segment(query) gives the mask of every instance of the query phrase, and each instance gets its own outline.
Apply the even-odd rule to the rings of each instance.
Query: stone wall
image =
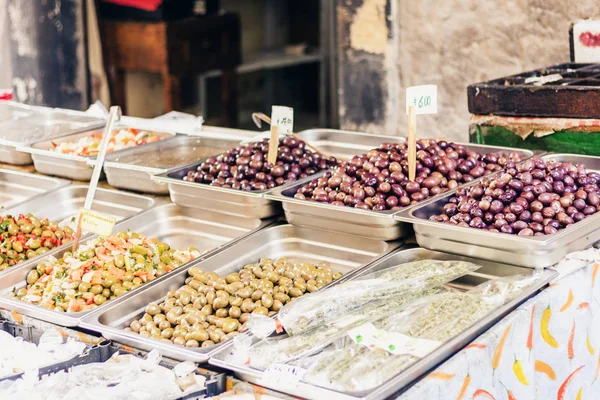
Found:
[[[374,54],[379,51],[385,60],[382,65],[388,65],[382,88],[389,93],[385,115],[376,125],[371,120],[361,125],[348,118],[342,120],[342,127],[405,135],[406,125],[404,87],[423,84],[437,84],[439,92],[439,113],[435,116],[420,116],[418,120],[419,137],[443,136],[455,140],[467,141],[469,115],[467,107],[466,85],[562,62],[569,61],[569,28],[572,21],[592,17],[600,17],[600,2],[593,0],[568,1],[560,0],[507,0],[503,1],[481,0],[390,0],[391,7],[384,8],[381,0],[352,0],[356,12],[350,24],[360,28],[361,24],[356,19],[366,14],[360,10],[370,9],[386,14],[386,18],[395,20],[395,31],[389,41],[398,51],[367,48],[352,44],[357,32],[350,39],[351,52],[358,50]],[[355,98],[351,82],[339,82],[348,99]],[[348,112],[341,97],[340,102],[341,114]],[[399,80],[389,74],[395,67],[398,71]],[[391,58],[395,58],[396,66],[389,68]],[[363,29],[369,29],[369,24],[362,24]],[[337,5],[350,3],[341,0]],[[378,32],[371,24],[370,31]]]

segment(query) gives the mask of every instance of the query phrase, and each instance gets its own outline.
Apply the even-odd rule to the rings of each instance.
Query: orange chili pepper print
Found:
[[[464,347],[466,348],[464,349],[473,348],[483,349],[487,347],[485,344],[479,343],[471,343]]]
[[[557,400],[563,400],[567,387],[577,374],[584,366],[580,366],[571,373],[565,380],[561,385],[557,393]]]
[[[508,325],[505,329],[497,346],[494,352],[494,354],[492,360],[492,367],[494,370],[497,369],[502,355],[504,346],[509,332],[512,326],[513,325]]]
[[[592,288],[594,287],[595,283],[595,281],[600,264],[596,263],[595,263],[593,267],[592,274]]]
[[[490,400],[495,400],[494,396],[490,393],[487,391],[483,389],[479,389],[474,392],[472,399],[475,399],[479,397],[484,397]]]
[[[469,374],[466,374],[468,375],[464,378],[462,386],[458,396],[457,395],[457,400],[462,400],[470,383],[470,381],[471,379]]]
[[[586,346],[589,353],[592,357],[595,353],[595,351],[591,343],[589,336],[587,336],[586,339]]]
[[[455,377],[455,374],[450,374],[436,371],[431,373],[426,376],[428,378],[443,380],[449,380]]]
[[[599,351],[598,361],[597,359],[597,364],[596,368],[594,381],[596,381],[598,377],[600,370],[600,353]]]
[[[582,310],[589,309],[590,305],[588,302],[583,302],[579,304],[577,308],[580,310]]]
[[[573,360],[574,356],[574,351],[573,344],[575,331],[576,327],[576,323],[574,319],[573,322],[568,342],[568,358]]]
[[[536,305],[534,304],[532,308],[528,334],[526,346],[529,349],[530,355],[533,347],[533,326],[535,309]]]
[[[558,343],[549,331],[549,324],[552,313],[550,306],[548,306],[543,312],[540,325],[540,329],[543,340],[550,346],[554,348],[558,348],[559,347]]]
[[[566,301],[560,309],[560,312],[564,312],[565,311],[570,307],[572,303],[574,298],[573,294],[572,289],[569,289],[569,291],[568,296]]]
[[[512,393],[502,382],[500,382],[507,392],[508,400],[516,400],[515,396]]]
[[[556,375],[555,372],[552,367],[548,364],[540,360],[535,360],[535,364],[534,368],[536,372],[539,372],[545,374],[549,379],[554,380],[556,379]]]

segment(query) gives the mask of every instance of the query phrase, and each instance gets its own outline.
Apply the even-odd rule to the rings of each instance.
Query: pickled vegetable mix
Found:
[[[73,239],[74,232],[70,227],[60,228],[57,224],[46,219],[39,219],[31,214],[21,214],[17,216],[5,215],[0,219],[0,272],[19,263],[28,260],[46,252],[51,249],[58,247],[64,243]]]
[[[153,132],[131,128],[114,130],[108,146],[107,152],[112,152],[144,144],[156,142],[165,138]],[[75,141],[69,142],[63,142],[59,144],[53,143],[52,151],[79,156],[97,156],[103,133],[104,132],[100,131],[91,135],[83,137]]]
[[[60,260],[50,257],[48,261],[40,264],[28,274],[26,287],[13,290],[12,296],[24,301],[57,311],[68,312],[77,312],[89,310],[159,277],[200,256],[201,252],[194,248],[176,250],[155,238],[147,238],[136,232],[123,232],[104,238],[97,238],[80,247],[76,253],[66,252]]]

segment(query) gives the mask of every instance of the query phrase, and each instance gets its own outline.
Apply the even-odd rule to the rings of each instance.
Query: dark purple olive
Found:
[[[599,196],[597,192],[590,192],[587,197],[587,201],[590,205],[594,206],[598,206],[600,203],[600,194]]]
[[[494,213],[498,213],[504,208],[504,204],[500,201],[498,200],[494,200],[493,202],[492,200],[490,207],[490,211]]]
[[[544,207],[544,206],[540,201],[536,200],[530,203],[530,211],[535,212],[541,212]]]
[[[556,233],[558,229],[552,226],[548,225],[544,227],[544,232],[546,235],[550,235]]]
[[[509,234],[513,234],[514,232],[513,228],[511,226],[507,224],[508,225],[504,225],[500,228],[500,232]]]
[[[527,222],[530,222],[532,216],[530,211],[524,210],[519,216],[519,220]]]
[[[511,225],[514,230],[518,232],[519,231],[527,228],[528,224],[526,222],[522,221],[516,221]]]
[[[585,217],[585,215],[583,213],[579,212],[575,213],[574,213],[572,217],[575,223],[576,222],[583,220]]]
[[[582,211],[583,214],[586,215],[591,215],[595,213],[596,211],[596,207],[592,206],[586,206]]]
[[[538,212],[533,212],[531,217],[532,221],[540,223],[542,222],[544,217],[543,216],[541,212],[537,211]]]
[[[525,229],[520,230],[518,234],[520,236],[532,236],[534,235],[534,231],[533,230],[529,228],[525,228]]]
[[[586,206],[586,204],[585,200],[581,199],[577,199],[573,201],[573,205],[578,211],[582,211]]]

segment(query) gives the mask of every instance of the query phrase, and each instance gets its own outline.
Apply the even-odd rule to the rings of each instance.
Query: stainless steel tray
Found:
[[[32,174],[14,170],[6,169],[0,169],[0,207],[7,209],[24,202],[39,195],[50,192],[62,187],[69,185],[70,181],[36,174]]]
[[[281,202],[288,222],[294,225],[350,234],[358,236],[384,240],[393,240],[412,235],[412,227],[408,224],[400,222],[393,217],[398,211],[389,210],[385,211],[377,211],[357,209],[352,207],[344,207],[304,200],[298,200],[293,197],[298,189],[316,177],[314,176],[286,186],[272,189],[264,196],[268,199]],[[506,152],[515,151],[520,153],[524,159],[533,156],[533,151],[523,150],[501,147],[458,143],[464,145],[470,150],[485,154],[496,152]],[[405,207],[402,211],[411,209],[416,206]],[[399,142],[403,142],[403,138],[395,138]],[[334,136],[342,141],[343,137]],[[327,132],[331,131],[338,132],[333,130],[322,130]],[[380,142],[371,147],[379,146]]]
[[[201,250],[209,248],[214,250],[176,270],[185,272],[193,264],[219,251],[229,242],[238,240],[244,236],[251,234],[272,222],[248,219],[228,218],[218,214],[195,209],[183,208],[173,204],[165,204],[117,224],[114,229],[115,232],[130,229],[149,236],[157,237],[174,247],[186,247],[195,246]],[[60,325],[71,327],[77,326],[85,316],[98,312],[137,293],[140,288],[130,292],[93,310],[76,313],[61,313],[8,297],[7,294],[15,287],[19,288],[25,285],[26,275],[38,264],[29,262],[13,269],[0,279],[0,307],[16,311],[24,315]],[[51,254],[58,258],[71,249],[69,245]],[[174,272],[147,284],[147,287],[166,278]]]
[[[329,261],[335,270],[347,274],[359,272],[359,268],[397,247],[398,243],[388,243],[380,241],[363,239],[342,235],[330,235],[326,233],[284,224],[280,224],[263,230],[230,246],[213,256],[194,264],[205,271],[214,271],[222,275],[239,271],[246,264],[254,262],[263,257],[275,258],[283,256],[318,261]],[[101,333],[105,338],[142,349],[159,349],[163,355],[174,359],[204,362],[208,360],[210,354],[223,345],[213,346],[209,348],[191,349],[137,335],[123,330],[133,319],[141,316],[149,303],[162,301],[168,291],[176,289],[183,285],[187,275],[187,268],[180,268],[166,279],[151,284],[127,298],[117,299],[106,308],[84,318],[80,327]]]
[[[266,387],[293,395],[311,399],[384,399],[396,394],[406,386],[443,362],[487,330],[519,305],[543,289],[558,273],[552,270],[543,270],[534,284],[526,289],[516,298],[491,312],[484,317],[425,357],[415,363],[378,388],[368,391],[349,393],[340,392],[301,382],[295,387],[289,385],[285,387],[271,386]],[[417,247],[407,246],[369,265],[352,279],[364,274],[378,271],[407,262],[426,259],[451,260],[466,260],[483,266],[476,271],[452,282],[451,286],[465,290],[485,282],[490,279],[517,274],[530,274],[531,270],[505,264],[435,252]],[[255,384],[264,385],[261,381],[262,371],[243,365],[233,364],[224,360],[225,356],[231,351],[232,343],[227,343],[211,355],[210,364],[233,371],[242,379]]]
[[[52,140],[46,140],[34,143],[27,147],[19,147],[20,150],[31,154],[36,170],[41,173],[63,177],[79,181],[89,181],[91,178],[96,157],[79,156],[51,151],[55,144],[59,144],[65,142],[72,142],[84,137],[91,136],[99,131],[95,130],[71,135]],[[171,133],[157,132],[157,134],[166,139],[175,136]],[[112,152],[112,154],[118,154],[129,149]],[[123,125],[115,127],[115,129],[123,128]],[[139,145],[138,147],[142,148],[147,145]]]
[[[502,260],[511,264],[532,268],[542,268],[556,264],[569,253],[575,251],[583,249],[600,240],[600,213],[595,214],[552,235],[527,237],[490,232],[473,228],[468,228],[430,221],[428,217],[441,214],[445,205],[457,190],[452,190],[436,197],[425,201],[410,209],[400,211],[394,218],[413,225],[417,242],[423,247],[430,249],[471,256],[489,260]],[[541,157],[545,159],[554,159],[558,161],[581,162],[585,163],[591,171],[600,171],[600,159],[595,157],[571,155],[567,154],[548,154]]]
[[[367,153],[370,150],[379,146],[383,143],[404,143],[405,137],[379,135],[359,132],[330,129],[310,129],[296,133],[299,137],[313,145],[327,154],[343,160],[349,160],[355,155]]]
[[[178,135],[178,136],[144,146],[139,146],[107,155],[104,170],[109,184],[118,188],[157,194],[169,194],[168,185],[153,181],[152,176],[163,172],[174,167],[221,153],[239,144],[241,139],[221,135],[220,137]],[[210,133],[206,131],[201,133],[205,135]],[[166,155],[168,159],[160,158]]]
[[[84,203],[88,188],[86,185],[73,185],[63,187],[47,194],[40,195],[6,210],[3,213],[15,215],[31,213],[41,218],[45,217],[60,223],[66,223],[75,228],[74,218]],[[93,206],[94,210],[116,218],[120,222],[156,205],[158,200],[142,196],[105,189],[97,189]],[[23,268],[28,271],[46,257],[70,249],[73,243],[67,243],[40,256],[21,263],[0,273],[0,279],[18,269]],[[91,235],[84,234],[82,240],[87,240]]]
[[[87,130],[99,128],[105,125],[105,121],[78,111],[24,105],[13,102],[1,102],[0,109],[0,162],[18,165],[24,165],[31,164],[32,158],[30,154],[17,150],[18,147],[29,145],[37,141],[55,138]]]

